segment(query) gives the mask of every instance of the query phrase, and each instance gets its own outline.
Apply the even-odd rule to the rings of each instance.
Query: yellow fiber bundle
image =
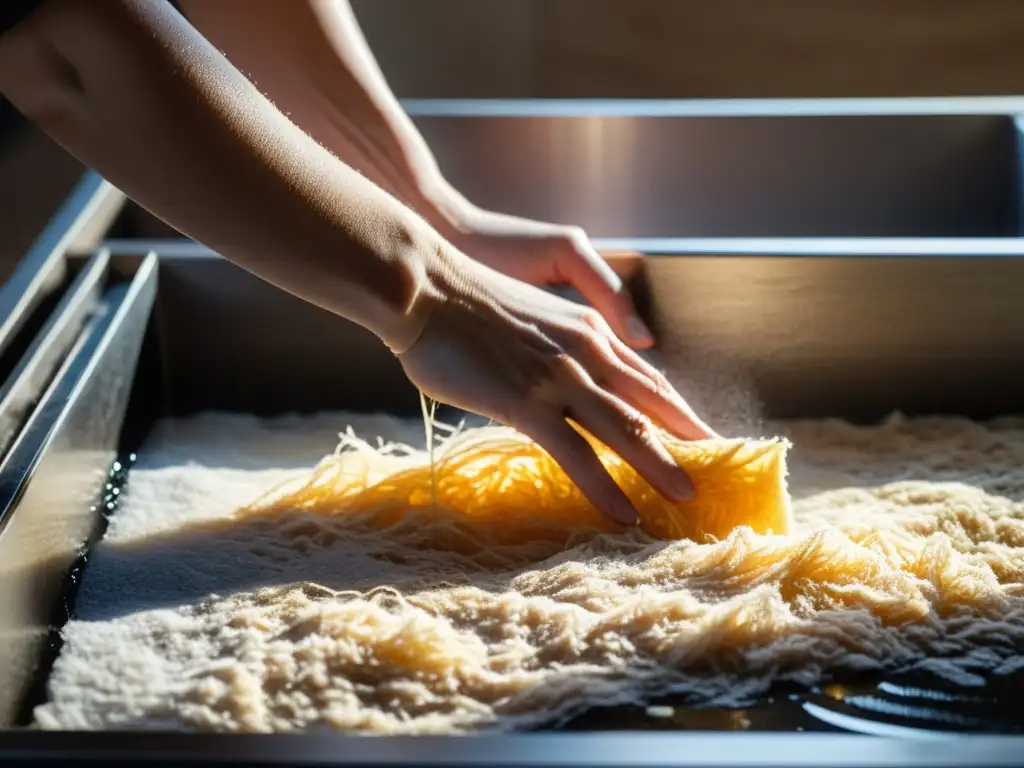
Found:
[[[480,534],[493,544],[520,544],[542,539],[562,541],[580,528],[614,531],[620,527],[602,517],[555,462],[531,440],[509,428],[490,426],[457,433],[435,451],[413,451],[402,445],[371,446],[349,433],[335,454],[323,460],[311,474],[276,488],[243,511],[243,515],[307,511],[317,515],[349,515],[372,527],[389,528],[415,516],[430,522],[454,523],[429,543],[432,547],[457,549],[467,534]],[[721,439],[691,442],[664,438],[668,450],[692,478],[696,491],[694,501],[674,504],[661,496],[621,458],[587,435],[607,470],[639,511],[643,531],[661,539],[721,539],[740,526],[748,526],[756,533],[788,533],[791,514],[787,489],[785,459],[789,444],[782,439],[756,440]]]

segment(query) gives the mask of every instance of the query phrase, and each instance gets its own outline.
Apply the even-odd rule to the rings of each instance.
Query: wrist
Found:
[[[389,307],[371,329],[395,355],[401,355],[415,345],[437,309],[451,299],[453,287],[461,270],[459,260],[464,257],[425,222],[420,221],[403,232],[398,239],[401,243],[396,261],[401,274],[398,279],[408,287],[400,304]]]
[[[458,234],[466,229],[467,220],[473,207],[460,192],[445,179],[435,165],[433,168],[416,168],[413,174],[413,182],[419,205],[425,209],[423,214],[438,231],[446,237]]]
[[[446,180],[429,148],[409,118],[399,107],[394,113],[385,117],[401,154],[400,165],[406,172],[412,199],[408,201],[444,238],[455,241],[474,232],[474,220],[481,211],[464,197],[457,189]]]

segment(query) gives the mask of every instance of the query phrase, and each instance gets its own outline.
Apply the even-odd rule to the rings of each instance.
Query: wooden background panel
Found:
[[[639,97],[705,96],[709,97],[885,96],[1008,93],[1024,90],[1024,1],[1007,0],[719,0],[699,2],[684,0],[553,0],[547,6],[549,44],[544,47],[542,69],[553,76],[537,85],[551,96],[628,94]]]
[[[1024,0],[352,0],[382,66],[400,97],[563,97],[685,98],[969,95],[1024,93]]]
[[[541,29],[539,10],[546,0],[352,0],[352,5],[376,57],[396,94],[402,97],[500,97],[511,98],[536,96],[537,84],[545,79],[537,69],[544,59],[540,51]]]

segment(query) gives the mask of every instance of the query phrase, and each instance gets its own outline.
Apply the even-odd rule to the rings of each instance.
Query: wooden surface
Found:
[[[1024,93],[1024,0],[351,0],[394,91],[406,97],[568,97],[681,98],[980,95]]]

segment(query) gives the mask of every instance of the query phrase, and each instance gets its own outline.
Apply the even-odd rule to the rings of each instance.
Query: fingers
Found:
[[[638,316],[628,291],[612,268],[596,251],[582,231],[574,230],[567,237],[559,265],[564,280],[572,285],[591,303],[608,325],[607,329],[595,327],[599,334],[604,330],[611,347],[611,354],[603,354],[605,370],[600,376],[617,394],[641,412],[652,416],[660,425],[681,439],[692,440],[717,437],[716,433],[702,421],[662,374],[621,340],[625,339],[632,347],[647,348],[653,344],[653,337]]]
[[[698,417],[692,408],[662,373],[615,337],[608,336],[609,347],[617,359],[607,361],[609,371],[606,377],[610,386],[641,412],[650,414],[658,423],[671,433],[684,440],[698,440],[718,437],[717,433]]]
[[[517,429],[527,435],[549,454],[600,513],[614,522],[624,525],[636,525],[639,520],[637,512],[628,498],[607,472],[589,443],[558,413],[552,413],[546,418],[538,418],[534,422],[515,425]]]
[[[621,361],[617,360],[606,364],[601,383],[640,412],[647,415],[668,432],[683,440],[699,440],[713,437],[714,433],[696,416],[686,402],[672,388],[664,389],[645,375]]]
[[[694,493],[692,481],[656,436],[647,418],[629,405],[613,395],[597,387],[581,389],[569,407],[570,416],[635,469],[643,477],[665,498],[679,502],[692,500]]]
[[[696,414],[663,374],[615,336],[602,318],[591,310],[585,310],[581,318],[591,332],[582,336],[583,342],[576,350],[586,358],[586,366],[593,379],[680,439],[687,440],[705,439],[718,436]]]
[[[555,258],[557,268],[563,280],[577,290],[607,321],[615,333],[634,347],[646,349],[653,345],[654,341],[652,334],[638,315],[628,290],[620,278],[611,267],[592,246],[585,234],[577,230],[571,230],[560,243]]]

